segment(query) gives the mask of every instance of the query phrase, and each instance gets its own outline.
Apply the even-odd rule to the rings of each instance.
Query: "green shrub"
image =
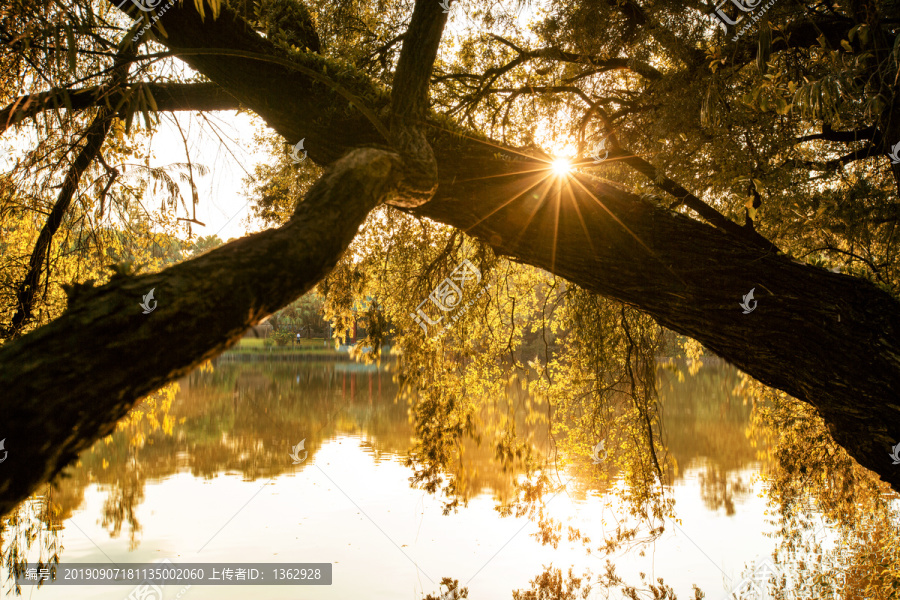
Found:
[[[272,337],[278,346],[285,346],[291,343],[294,336],[289,332],[277,332]]]

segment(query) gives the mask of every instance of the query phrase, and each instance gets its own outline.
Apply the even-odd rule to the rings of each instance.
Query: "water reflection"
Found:
[[[736,515],[736,502],[753,492],[742,472],[750,466],[756,471],[768,465],[767,454],[759,452],[747,434],[752,409],[744,396],[735,393],[740,381],[738,372],[730,367],[704,368],[683,382],[670,372],[663,371],[658,384],[664,412],[663,424],[669,433],[666,443],[679,477],[682,464],[685,469],[697,468],[703,501],[710,511],[724,509],[728,516]]]
[[[239,474],[247,481],[276,476],[294,469],[287,458],[291,447],[303,439],[311,460],[323,442],[341,435],[360,435],[376,461],[406,455],[413,433],[406,406],[397,399],[398,386],[388,371],[353,363],[258,363],[225,362],[206,372],[196,371],[180,382],[181,389],[170,413],[176,420],[174,435],[155,434],[140,449],[131,448],[124,434],[116,433],[111,444],[99,443],[81,457],[82,466],[65,479],[58,498],[66,518],[83,501],[83,488],[90,482],[110,487],[103,522],[117,536],[124,521],[139,529],[132,508],[143,500],[142,485],[184,471],[209,480],[219,473]],[[732,393],[738,382],[737,372],[729,368],[707,368],[682,382],[668,372],[661,375],[660,392],[667,432],[666,443],[676,468],[676,482],[684,477],[685,469],[696,471],[705,505],[712,511],[722,509],[734,516],[737,501],[751,492],[741,473],[748,467],[758,467],[757,452],[746,435],[751,407]],[[503,501],[511,494],[517,473],[503,472],[488,444],[467,443],[456,476],[465,480],[466,499],[486,492]],[[546,440],[546,426],[529,424],[537,420],[535,406],[513,400],[520,422],[516,429],[542,449]]]
[[[140,554],[158,542],[162,526],[153,515],[174,501],[173,494],[183,495],[189,507],[194,495],[239,505],[268,485],[271,489],[254,500],[254,523],[268,522],[260,532],[237,520],[225,531],[254,547],[263,547],[280,523],[311,518],[328,521],[330,515],[306,516],[273,506],[259,514],[266,495],[299,494],[307,504],[325,507],[339,500],[318,498],[312,487],[321,486],[352,499],[359,510],[339,517],[352,519],[317,530],[321,536],[338,535],[365,540],[375,539],[353,528],[370,526],[366,519],[391,521],[389,506],[399,498],[418,515],[419,524],[440,522],[439,500],[408,487],[411,470],[403,465],[414,434],[407,405],[397,398],[398,387],[389,371],[344,362],[243,362],[224,359],[211,371],[196,371],[184,380],[169,415],[176,420],[171,436],[157,430],[136,448],[122,431],[95,445],[60,483],[55,498],[61,508],[60,520],[79,515],[80,529],[100,511],[100,526],[114,539],[127,527],[130,555],[116,560],[145,560]],[[751,408],[732,392],[739,381],[735,369],[706,368],[682,381],[668,373],[661,374],[660,391],[668,451],[677,466],[675,484],[680,516],[694,522],[690,539],[704,540],[711,554],[728,554],[717,537],[724,529],[761,532],[763,507],[748,479],[763,465],[746,435]],[[454,467],[461,493],[471,506],[448,518],[462,531],[474,528],[498,533],[498,549],[512,523],[511,536],[522,525],[491,515],[496,501],[505,501],[514,493],[517,474],[498,462],[489,441],[479,446],[467,441]],[[530,439],[539,452],[546,451],[547,425],[530,411],[541,411],[541,406],[522,401],[520,389],[512,391],[509,398],[493,400],[483,422],[493,414],[513,414],[519,434]],[[513,567],[505,554],[496,560],[506,567],[481,574],[494,592],[520,587],[539,570],[542,558],[532,541],[528,555]],[[553,501],[557,514],[579,519],[584,528],[602,524],[599,508],[603,500],[583,485]],[[721,575],[708,564],[699,567],[695,551],[692,568],[680,568],[684,585],[697,582],[720,588]],[[437,551],[448,548],[464,553],[473,541],[431,531]],[[418,570],[396,567],[392,576],[431,592]],[[197,545],[192,533],[167,541],[189,560]],[[563,546],[553,554],[554,560],[573,564],[584,561],[583,550]],[[293,465],[288,452],[303,439],[309,455],[302,465]],[[678,542],[661,540],[677,563],[687,541],[682,536]],[[351,563],[361,558],[352,553],[306,558]],[[447,559],[439,564],[467,569],[484,559]],[[750,558],[745,550],[733,549],[732,572]],[[245,555],[239,543],[220,552],[234,560]],[[371,457],[372,466],[349,452],[354,445]],[[336,588],[314,597],[350,597]],[[194,484],[204,483],[219,491],[211,496]],[[745,544],[762,550],[766,542],[748,540]],[[75,552],[61,561],[89,560]],[[477,543],[489,548],[495,540],[488,535]],[[249,493],[234,485],[237,481],[247,482]],[[211,587],[195,597],[214,597]],[[703,524],[713,527],[715,536],[703,532]],[[36,593],[53,598],[54,590],[41,590]],[[215,553],[203,555],[200,560],[216,560]],[[622,556],[619,561],[625,570],[630,559]],[[451,571],[438,569],[435,580]],[[351,485],[366,480],[370,487]],[[307,487],[297,488],[299,476]],[[167,488],[167,499],[158,495]]]

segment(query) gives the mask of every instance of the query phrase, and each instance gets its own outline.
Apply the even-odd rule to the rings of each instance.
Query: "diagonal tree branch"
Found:
[[[873,140],[878,135],[877,127],[873,126],[867,127],[852,131],[838,131],[834,130],[827,123],[823,123],[822,129],[821,133],[802,136],[796,139],[795,143],[802,143],[807,141],[818,140],[841,142],[854,142],[864,140]]]
[[[48,255],[53,236],[58,230],[76,192],[82,175],[99,154],[112,123],[112,118],[107,109],[100,109],[86,133],[86,141],[68,172],[61,189],[46,222],[41,230],[30,257],[28,270],[17,290],[17,308],[3,337],[16,337],[32,319],[35,299],[39,290],[44,261]]]
[[[70,293],[70,308],[54,322],[0,348],[0,404],[8,430],[6,447],[15,450],[4,464],[4,476],[0,483],[0,514],[4,514],[96,440],[114,431],[115,424],[140,398],[235,344],[248,328],[309,290],[334,267],[370,210],[394,194],[402,173],[402,162],[394,152],[360,148],[334,163],[298,205],[291,220],[283,227],[238,240],[156,274],[116,278],[100,288],[80,287]],[[150,314],[142,314],[140,299],[153,289],[157,307]],[[97,366],[114,367],[103,377],[96,370]]]
[[[99,109],[85,135],[86,141],[67,173],[53,208],[39,235],[29,261],[29,268],[17,290],[17,309],[8,328],[4,333],[4,337],[16,337],[33,318],[34,303],[40,286],[43,264],[48,257],[53,236],[58,230],[77,190],[81,177],[95,159],[100,155],[103,144],[112,125],[114,114],[111,108],[104,106]],[[134,56],[135,52],[131,43],[123,42],[120,46],[110,80],[105,88],[114,89],[122,85],[127,79],[129,58]]]
[[[440,184],[434,198],[412,211],[463,230],[493,246],[496,251],[557,274],[589,290],[641,308],[669,328],[692,337],[754,377],[815,406],[828,423],[836,440],[857,460],[900,490],[900,473],[884,462],[884,451],[900,438],[900,404],[884,399],[900,397],[900,303],[865,281],[798,264],[728,233],[652,205],[619,188],[575,173],[569,180],[569,204],[557,220],[550,211],[564,201],[531,194],[548,175],[547,164],[539,160],[507,161],[495,158],[496,147],[481,136],[430,117],[435,131],[428,134],[437,160]],[[340,99],[301,76],[278,76],[286,70],[224,57],[186,57],[196,69],[237,96],[281,134],[311,130],[323,160],[379,138],[372,125],[356,113],[340,110]],[[163,40],[170,48],[219,46],[277,54],[278,50],[231,19],[225,8],[219,19],[204,23],[188,4],[163,16],[168,37]],[[372,103],[376,110],[385,106],[385,96],[366,78],[340,74],[341,84]],[[762,309],[744,316],[736,304],[754,286]]]

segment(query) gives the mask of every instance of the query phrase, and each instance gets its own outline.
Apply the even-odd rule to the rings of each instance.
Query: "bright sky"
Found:
[[[249,204],[242,180],[253,171],[255,165],[268,159],[265,154],[255,150],[253,140],[255,125],[263,121],[246,113],[238,114],[234,111],[208,112],[206,120],[190,113],[173,113],[186,137],[192,161],[209,167],[210,173],[204,176],[195,176],[200,202],[197,207],[196,218],[207,226],[192,225],[193,233],[200,236],[217,235],[224,240],[245,235]],[[151,143],[151,165],[157,166],[186,161],[185,144],[172,118],[164,118]],[[190,198],[189,188],[183,185],[182,192],[186,198]],[[178,217],[192,216],[182,214],[184,208],[179,206]]]

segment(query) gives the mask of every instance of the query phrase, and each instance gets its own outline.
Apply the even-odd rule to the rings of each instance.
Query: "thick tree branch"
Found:
[[[405,34],[391,95],[391,141],[398,150],[409,168],[398,198],[400,206],[417,206],[431,199],[437,186],[437,167],[433,151],[425,136],[423,127],[428,111],[428,92],[431,74],[447,16],[439,4],[431,0],[417,0],[409,27]]]
[[[85,134],[86,142],[79,152],[73,164],[67,173],[61,189],[46,222],[41,230],[30,257],[28,270],[17,290],[17,309],[11,320],[10,325],[4,333],[4,337],[16,337],[25,325],[32,320],[35,299],[39,290],[43,265],[48,255],[52,239],[59,228],[75,194],[82,175],[99,154],[112,123],[112,117],[106,109],[101,109]]]
[[[393,195],[402,174],[401,161],[394,152],[360,148],[330,166],[299,205],[287,225],[244,238],[156,274],[116,278],[100,288],[78,288],[71,296],[70,308],[54,322],[0,348],[0,398],[9,455],[0,484],[0,515],[6,513],[96,440],[113,432],[116,421],[125,415],[139,398],[180,377],[237,342],[247,329],[307,291],[334,267],[370,210]],[[157,304],[151,314],[143,314],[139,302],[152,288]]]
[[[8,106],[0,110],[0,135],[12,126],[45,111],[68,106],[75,110],[82,110],[93,107],[105,106],[116,111],[129,99],[138,85],[145,87],[153,96],[160,111],[194,111],[227,110],[240,108],[238,101],[214,83],[138,83],[107,91],[101,86],[69,91],[58,89],[19,97]],[[68,94],[68,104],[64,99],[64,94]]]
[[[663,173],[654,166],[642,158],[626,151],[621,158],[622,162],[641,173],[653,182],[659,188],[676,198],[676,202],[670,206],[670,210],[682,204],[693,210],[702,218],[715,227],[749,243],[770,251],[778,251],[774,244],[754,230],[745,228],[732,221]],[[616,153],[611,153],[609,158],[616,158]]]
[[[643,61],[630,58],[605,58],[589,55],[584,55],[568,52],[555,48],[547,48],[528,52],[530,57],[589,65],[591,68],[588,74],[600,73],[615,70],[629,70],[651,81],[662,80],[663,74],[654,67]],[[582,78],[587,73],[582,73],[577,76]]]
[[[261,90],[277,89],[278,101],[255,107],[254,111],[282,136],[292,142],[305,137],[309,157],[322,165],[336,160],[351,148],[363,145],[380,145],[386,143],[384,134],[369,116],[354,108],[354,103],[336,89],[351,89],[374,110],[386,109],[390,101],[388,92],[362,74],[348,73],[346,67],[311,53],[291,53],[257,34],[249,25],[226,6],[221,6],[219,17],[202,19],[191,2],[177,3],[164,14],[151,30],[157,38],[186,63],[226,90],[242,104],[257,103]],[[140,11],[130,3],[122,5],[130,16],[137,17]],[[332,128],[333,122],[340,122],[342,127]],[[165,29],[165,35],[159,28],[160,23]],[[111,7],[119,4],[110,0]]]
[[[849,31],[854,25],[852,19],[824,18],[817,20],[804,19],[795,21],[788,24],[777,38],[772,41],[771,52],[788,51],[819,46],[819,36],[823,36],[830,48],[841,48],[841,40],[846,38]],[[750,35],[745,35],[737,42],[735,48],[724,56],[733,69],[740,69],[756,60],[759,50],[758,37]],[[742,21],[737,27],[744,26]]]
[[[39,289],[43,265],[48,256],[52,239],[59,228],[75,194],[82,176],[89,166],[101,153],[101,149],[111,127],[114,115],[112,110],[104,106],[99,109],[85,135],[85,143],[67,173],[56,201],[45,224],[41,230],[29,261],[29,268],[17,290],[17,309],[5,334],[6,337],[15,337],[19,335],[23,327],[32,320],[35,299]],[[134,56],[134,49],[130,43],[122,43],[119,48],[110,80],[103,89],[114,89],[122,85],[127,80],[129,59]]]
[[[824,172],[834,171],[849,163],[870,158],[882,156],[882,154],[875,146],[868,144],[863,148],[853,151],[835,159],[824,161],[811,161],[792,159],[785,161],[781,167],[806,169]]]
[[[864,140],[873,140],[877,135],[877,128],[872,126],[852,131],[834,131],[827,123],[823,123],[822,129],[821,133],[802,136],[796,139],[796,143],[801,143],[814,140],[819,140],[839,142],[854,142]]]

